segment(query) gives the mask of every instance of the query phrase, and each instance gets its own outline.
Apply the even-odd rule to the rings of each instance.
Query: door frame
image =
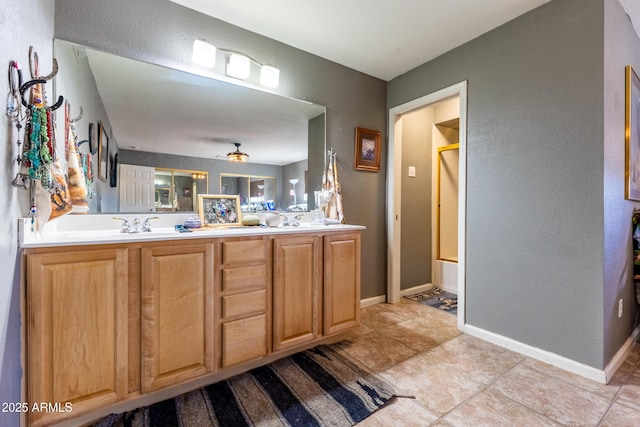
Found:
[[[400,284],[401,212],[402,145],[402,115],[411,111],[457,96],[460,100],[460,139],[458,213],[458,295],[457,328],[462,330],[466,321],[465,310],[466,270],[466,206],[467,118],[467,80],[389,109],[389,137],[387,165],[388,169],[387,182],[387,216],[386,220],[387,232],[387,303],[397,303],[401,296]]]

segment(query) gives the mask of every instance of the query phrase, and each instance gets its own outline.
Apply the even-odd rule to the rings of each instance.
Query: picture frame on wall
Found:
[[[88,135],[89,147],[89,151],[92,155],[96,155],[98,151],[97,135],[96,128],[95,124],[91,121],[88,126]]]
[[[380,170],[381,144],[381,132],[364,128],[356,127],[355,140],[354,165],[356,170],[360,170],[377,172]]]
[[[640,201],[640,80],[630,64],[625,70],[626,81],[625,112],[625,198],[629,200]]]
[[[100,122],[99,120],[98,131],[98,178],[106,183],[107,179],[108,167],[109,145],[109,138],[106,130],[101,120]]]
[[[202,194],[198,196],[199,215],[202,221],[203,225],[217,226],[218,225],[241,225],[242,221],[242,215],[239,195],[222,195]]]

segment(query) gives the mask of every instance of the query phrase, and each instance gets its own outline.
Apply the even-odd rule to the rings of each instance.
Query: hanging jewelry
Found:
[[[9,92],[7,95],[7,115],[10,121],[14,123],[16,127],[16,144],[18,147],[18,155],[15,159],[19,167],[22,162],[22,143],[20,139],[20,131],[22,128],[22,122],[24,122],[26,118],[23,110],[22,109],[22,98],[20,92],[20,87],[22,84],[22,73],[20,70],[20,65],[15,61],[9,61]],[[18,180],[19,176],[17,176],[15,181]]]

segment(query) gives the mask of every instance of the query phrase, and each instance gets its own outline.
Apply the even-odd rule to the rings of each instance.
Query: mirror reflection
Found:
[[[208,172],[204,171],[189,171],[169,169],[156,168],[154,173],[155,203],[155,211],[160,212],[171,212],[198,211],[198,194],[208,194]]]
[[[221,174],[220,179],[220,194],[229,195],[239,195],[240,199],[241,209],[243,213],[252,212],[274,211],[279,205],[277,201],[277,193],[276,189],[277,181],[276,177],[270,176],[251,176],[231,174]]]
[[[246,209],[269,209],[280,210],[305,208],[306,194],[320,188],[325,155],[325,107],[304,101],[287,98],[275,94],[173,69],[116,56],[57,39],[54,46],[60,70],[55,80],[55,96],[62,95],[70,102],[72,117],[81,107],[84,112],[81,120],[75,124],[80,140],[89,139],[89,123],[102,122],[109,137],[108,156],[117,154],[120,167],[127,165],[155,169],[161,178],[166,170],[201,171],[216,184],[205,190],[210,194],[222,193],[222,177],[245,176],[249,180],[244,187],[227,184],[226,194],[230,194],[231,188],[239,188],[237,194],[246,200]],[[204,194],[199,183],[194,183],[197,193],[193,195],[194,181],[181,183],[183,177],[173,172],[173,183],[163,187],[154,187],[149,199],[154,201],[153,211],[198,211],[197,194]],[[89,201],[91,212],[117,212],[121,210],[121,172],[115,187],[108,185],[110,179],[94,181],[95,197]],[[227,155],[238,149],[249,156],[248,162],[230,162]],[[88,154],[90,144],[81,144],[80,151]],[[293,188],[290,182],[293,178],[299,181]]]

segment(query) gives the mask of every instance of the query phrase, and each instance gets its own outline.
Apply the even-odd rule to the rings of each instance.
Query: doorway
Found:
[[[456,243],[457,249],[457,264],[453,264],[457,278],[458,310],[458,328],[462,329],[465,323],[465,255],[466,229],[465,225],[466,199],[466,135],[467,119],[466,115],[467,95],[467,82],[465,81],[390,109],[389,114],[390,131],[389,135],[387,197],[389,201],[387,212],[387,233],[388,237],[387,248],[388,267],[387,288],[387,302],[392,303],[399,302],[401,295],[401,272],[402,200],[401,194],[403,174],[403,115],[420,109],[455,97],[459,97],[459,145],[455,152],[459,155],[458,170],[458,178]],[[441,249],[434,243],[436,254]],[[438,224],[434,221],[434,237]],[[412,211],[407,210],[407,219]],[[409,176],[413,171],[409,169]]]

